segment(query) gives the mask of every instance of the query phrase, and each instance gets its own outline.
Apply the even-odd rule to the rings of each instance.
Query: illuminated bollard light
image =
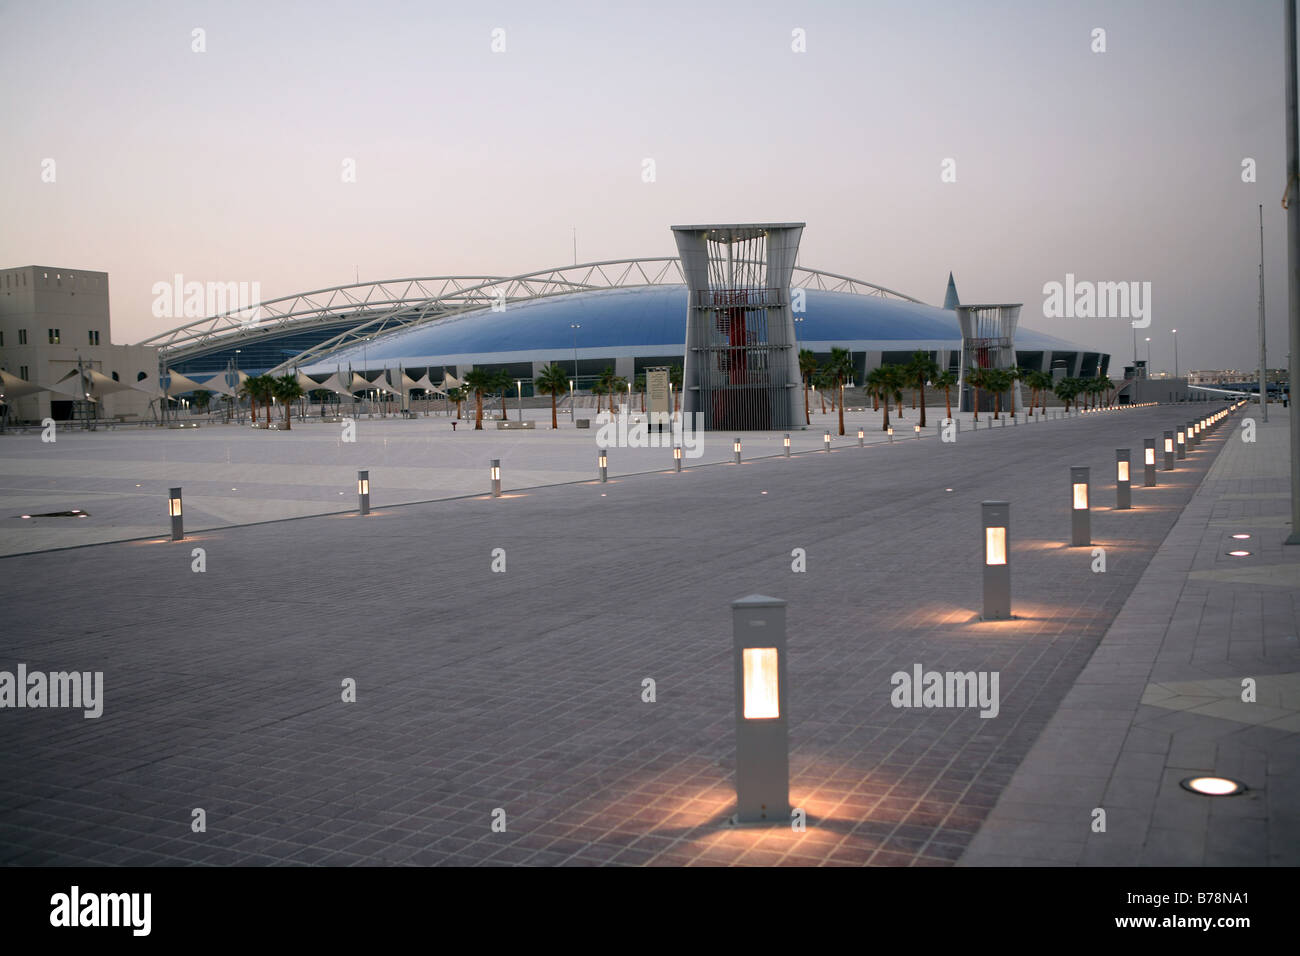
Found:
[[[786,685],[786,601],[760,595],[753,595],[732,602],[735,697],[736,753],[735,773],[737,802],[732,822],[788,824],[790,815],[789,798],[788,720]]]
[[[1183,461],[1186,457],[1186,438],[1185,431],[1183,426],[1179,426],[1176,431],[1176,439],[1175,444],[1176,458]]]
[[[859,427],[857,436],[858,440],[859,447],[864,447],[864,443],[865,437],[864,428]]]
[[[1131,462],[1130,449],[1116,449],[1116,510],[1131,510]]]
[[[499,459],[492,459],[490,462],[491,491],[492,497],[501,497],[501,472]]]
[[[887,429],[889,440],[892,443],[894,439],[894,429],[891,424]]]
[[[1156,485],[1156,459],[1155,438],[1144,439],[1144,487],[1152,487]]]
[[[736,437],[733,443],[734,459],[734,463],[740,464],[742,460],[742,445],[740,437]]]
[[[824,434],[824,449],[828,454],[831,450],[831,444],[832,440],[830,431],[826,430]]]
[[[357,485],[359,500],[359,514],[364,515],[369,514],[370,508],[370,487],[368,471],[358,471]]]
[[[1072,496],[1071,515],[1071,546],[1086,546],[1091,544],[1090,529],[1089,485],[1089,468],[1085,466],[1071,466],[1070,474]]]
[[[984,501],[981,507],[982,524],[984,532],[983,603],[983,620],[1001,620],[1011,617],[1009,554],[1009,502],[999,501]]]
[[[790,436],[787,432],[783,438],[784,453],[787,458],[791,457],[791,440]]]
[[[921,435],[921,428],[919,424],[913,426],[915,438],[920,439]]]
[[[184,537],[183,528],[182,503],[182,488],[173,488],[169,490],[168,509],[171,525],[172,540],[180,540]]]
[[[600,449],[598,455],[598,459],[599,481],[606,484],[608,475],[608,458],[606,449]]]
[[[1195,426],[1193,422],[1188,422],[1185,426],[1185,442],[1189,449],[1195,447],[1197,443],[1196,437]]]
[[[675,466],[675,471],[679,473],[682,471],[682,446],[678,445],[673,445],[673,455]]]

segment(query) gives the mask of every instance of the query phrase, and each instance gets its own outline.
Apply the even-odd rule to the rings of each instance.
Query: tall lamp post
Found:
[[[1179,369],[1176,334],[1176,328],[1171,330],[1171,335],[1173,338],[1173,346],[1175,365],[1175,379],[1179,378]]]

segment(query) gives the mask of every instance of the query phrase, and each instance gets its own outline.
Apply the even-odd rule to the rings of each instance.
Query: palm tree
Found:
[[[891,364],[886,366],[890,379],[898,417],[901,419],[903,415],[903,409],[902,405],[907,384],[907,377],[903,366]]]
[[[817,391],[821,405],[821,414],[826,414],[825,390],[831,387],[832,380],[828,372],[824,367],[814,372],[812,380],[812,384]]]
[[[506,395],[513,380],[505,369],[499,369],[491,372],[491,390],[499,395],[500,400],[501,420],[507,420]]]
[[[601,399],[599,396],[609,395],[610,409],[611,414],[613,411],[613,383],[616,376],[612,367],[606,367],[599,375],[597,379],[596,386],[592,388],[593,393],[598,394],[598,401],[597,412],[599,412],[601,407]]]
[[[261,376],[249,376],[239,385],[239,396],[249,398],[251,418],[255,425],[257,416],[257,403],[262,394]]]
[[[809,395],[809,386],[818,364],[813,353],[807,349],[800,349],[798,359],[803,386],[805,402],[805,410],[806,424],[810,424]]]
[[[564,394],[568,391],[568,379],[565,370],[553,364],[549,364],[541,370],[539,374],[534,380],[534,390],[542,394],[550,394],[552,402],[552,429],[558,429],[557,410],[557,396]]]
[[[889,401],[892,384],[892,376],[888,370],[889,366],[879,366],[867,374],[865,384],[866,389],[871,393],[874,401],[879,399],[879,406],[883,406],[882,432],[889,428],[889,416],[890,408]]]
[[[456,419],[461,418],[461,406],[467,397],[467,390],[461,387],[452,387],[446,391],[447,399],[456,403]]]
[[[984,369],[984,386],[992,392],[994,399],[994,420],[1000,420],[1001,402],[1002,395],[1012,387],[1012,375],[1010,369]]]
[[[495,386],[495,375],[487,370],[476,367],[472,367],[465,375],[463,379],[464,386],[473,392],[475,399],[475,430],[482,430],[483,395],[493,390]]]
[[[670,369],[669,373],[670,383],[674,390],[674,413],[678,412],[678,405],[683,378],[683,370],[681,366],[674,364]]]
[[[957,383],[957,378],[951,371],[943,371],[932,379],[932,385],[937,389],[943,390],[945,396],[946,410],[946,418],[952,419],[951,411],[950,391]]]
[[[643,414],[646,410],[645,399],[647,388],[646,375],[643,373],[635,376],[633,384],[633,388],[640,396],[640,410]]]
[[[826,368],[832,379],[839,399],[838,410],[838,435],[845,436],[844,415],[844,390],[846,381],[851,380],[853,372],[852,358],[848,350],[840,347],[832,347],[830,359]]]
[[[626,378],[615,375],[609,380],[610,408],[610,413],[613,414],[615,410],[615,402],[616,396],[620,396],[626,393],[628,383]]]
[[[1071,402],[1078,393],[1077,379],[1069,377],[1064,377],[1056,382],[1053,390],[1056,396],[1064,402],[1065,411],[1067,415],[1070,410]]]
[[[1112,401],[1112,392],[1115,387],[1115,382],[1107,376],[1103,375],[1099,377],[1099,384],[1104,395],[1106,407],[1111,407]]]
[[[1040,370],[1032,370],[1025,373],[1024,380],[1031,390],[1031,400],[1030,415],[1034,415],[1034,410],[1039,403],[1039,399],[1043,397],[1044,390],[1051,387],[1052,381],[1050,376]]]
[[[922,428],[926,427],[925,385],[927,381],[932,381],[938,378],[941,370],[939,366],[926,351],[918,350],[913,353],[911,361],[906,367],[906,371],[916,391],[920,396],[920,424]]]
[[[295,373],[287,373],[271,380],[271,391],[273,396],[284,405],[285,429],[290,431],[291,425],[291,415],[292,403],[303,397],[304,391]]]
[[[973,391],[974,422],[978,421],[980,391],[987,387],[987,374],[989,370],[977,365],[968,371],[965,379]]]
[[[1024,369],[1016,365],[1011,365],[1011,367],[1002,369],[1006,374],[1006,388],[1003,390],[1010,395],[1011,403],[1011,418],[1015,419],[1015,383],[1024,378]]]
[[[200,389],[193,392],[193,402],[196,408],[201,412],[206,411],[210,404],[213,393],[206,390]]]

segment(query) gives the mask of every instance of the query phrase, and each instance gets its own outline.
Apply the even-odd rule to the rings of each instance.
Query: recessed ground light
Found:
[[[79,514],[81,513],[81,509],[79,509],[75,508],[70,511],[74,514]]]
[[[945,491],[948,492],[952,492],[953,490],[953,488],[949,487],[950,488],[945,488]]]
[[[1183,788],[1195,793],[1208,796],[1226,796],[1240,794],[1246,790],[1245,785],[1239,781],[1224,777],[1208,776],[1200,776],[1183,779],[1180,784]]]
[[[23,519],[30,519],[32,515],[23,514],[25,515],[21,515],[22,520]]]
[[[760,494],[765,495],[769,492],[766,491],[761,491]]]
[[[1252,535],[1245,533],[1239,533],[1237,534],[1233,534],[1231,537],[1238,540],[1249,539]]]
[[[1252,552],[1245,550],[1234,550],[1226,553],[1229,555],[1236,557],[1241,557],[1250,555]]]

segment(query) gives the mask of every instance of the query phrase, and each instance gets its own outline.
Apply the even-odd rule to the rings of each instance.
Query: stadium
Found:
[[[256,322],[234,312],[194,321],[140,343],[160,349],[160,367],[216,389],[246,374],[299,372],[317,382],[344,382],[347,391],[361,391],[387,373],[388,381],[439,383],[462,377],[471,366],[503,371],[527,385],[548,363],[561,364],[582,389],[607,367],[629,379],[648,367],[683,364],[688,293],[678,257],[591,262],[514,276],[441,276],[352,284],[261,302]],[[943,308],[861,279],[796,265],[790,288],[803,294],[805,308],[795,316],[798,345],[823,359],[833,346],[849,349],[858,380],[876,366],[907,361],[917,349],[927,352],[942,367],[958,371],[962,338],[954,309],[959,304],[951,275]],[[1090,376],[1108,373],[1109,354],[1020,326],[1015,333],[1016,364],[1062,376]]]

